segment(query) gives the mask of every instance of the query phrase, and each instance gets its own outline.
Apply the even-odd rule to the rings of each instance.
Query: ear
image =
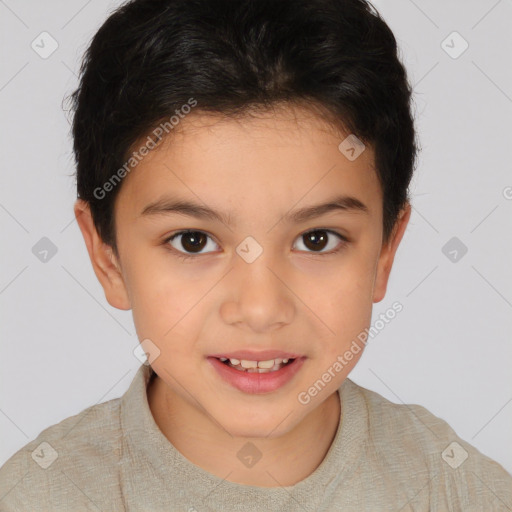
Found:
[[[373,298],[374,303],[380,302],[385,297],[389,277],[396,252],[404,234],[410,218],[411,212],[411,205],[408,203],[401,212],[393,230],[393,232],[388,243],[382,247],[377,266],[377,272],[374,285]]]
[[[104,290],[105,296],[110,305],[121,310],[127,310],[131,309],[130,301],[121,270],[120,264],[117,260],[111,247],[107,244],[103,242],[98,234],[91,215],[89,204],[82,199],[78,199],[75,203],[74,208],[75,217],[82,233],[94,271]]]

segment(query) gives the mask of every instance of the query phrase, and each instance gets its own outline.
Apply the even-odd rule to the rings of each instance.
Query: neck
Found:
[[[198,410],[189,406],[185,407],[178,397],[174,396],[160,377],[155,376],[148,386],[147,394],[149,406],[156,423],[164,435],[183,456],[196,465],[218,477],[235,483],[263,487],[291,486],[310,476],[323,460],[333,441],[340,419],[340,405],[338,393],[334,393],[308,415],[292,430],[277,438],[255,438],[235,437],[230,435]],[[252,442],[263,455],[257,463],[248,467],[233,462],[239,451],[247,442]],[[247,447],[247,454],[251,456],[251,449]],[[233,453],[233,457],[225,456]]]

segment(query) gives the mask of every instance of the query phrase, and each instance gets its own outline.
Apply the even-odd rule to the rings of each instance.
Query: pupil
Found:
[[[182,246],[188,251],[193,253],[196,248],[199,251],[205,246],[206,237],[203,233],[197,232],[187,232],[182,235]],[[189,240],[192,243],[188,243]]]
[[[305,235],[306,240],[305,245],[310,249],[317,249],[322,250],[326,245],[327,241],[327,237],[324,231],[313,231]],[[311,240],[313,243],[310,248],[308,244]]]

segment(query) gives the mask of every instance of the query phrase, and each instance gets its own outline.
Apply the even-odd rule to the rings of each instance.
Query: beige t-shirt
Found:
[[[337,511],[352,512],[375,511],[483,512],[512,510],[512,477],[498,464],[458,437],[448,424],[418,405],[398,405],[346,378],[339,390],[342,415],[333,443],[321,464],[310,476],[292,486],[263,488],[233,483],[210,474],[181,455],[160,431],[153,418],[147,401],[146,388],[153,371],[143,363],[137,372],[129,388],[122,397],[95,405],[42,431],[37,438],[15,453],[0,469],[0,511],[132,511],[166,511],[179,512],[234,511],[255,512],[270,511],[303,512]]]

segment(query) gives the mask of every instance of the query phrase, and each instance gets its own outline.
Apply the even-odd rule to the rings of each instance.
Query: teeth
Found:
[[[257,361],[241,360],[240,363],[243,368],[248,369],[256,368],[258,367],[258,363]]]
[[[282,368],[282,366],[290,361],[290,358],[283,359],[279,358],[268,360],[263,361],[245,360],[239,360],[234,358],[230,358],[229,361],[229,365],[238,370],[242,371],[246,371],[250,373],[266,373],[276,371]],[[229,359],[221,356],[219,359],[224,362]]]
[[[282,363],[287,363],[290,359],[283,359],[277,358],[275,359],[267,360],[263,361],[245,360],[230,359],[231,364],[235,365],[235,366],[239,364],[245,369],[261,368],[262,369],[272,369],[275,365],[279,365]]]
[[[274,360],[267,360],[265,361],[259,361],[258,364],[258,368],[263,369],[271,369],[274,365],[275,364]]]

